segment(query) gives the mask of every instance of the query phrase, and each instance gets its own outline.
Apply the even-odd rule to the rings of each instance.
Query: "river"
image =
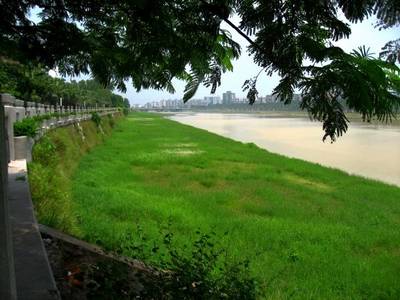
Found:
[[[333,143],[329,141],[322,142],[323,131],[321,122],[311,122],[308,118],[296,117],[287,117],[281,115],[231,114],[215,113],[179,113],[168,117],[181,123],[204,129],[217,134],[243,142],[251,142],[271,152],[282,154],[291,157],[298,158],[343,170],[349,173],[375,179],[400,186],[400,125],[376,125],[358,122],[351,123],[348,132]]]

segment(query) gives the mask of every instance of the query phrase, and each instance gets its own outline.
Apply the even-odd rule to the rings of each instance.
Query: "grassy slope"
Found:
[[[41,223],[77,234],[79,229],[76,225],[76,217],[73,209],[71,205],[71,179],[72,175],[78,166],[80,158],[94,147],[104,141],[106,136],[109,136],[118,117],[111,118],[107,117],[103,117],[101,125],[102,131],[98,129],[94,122],[90,121],[81,122],[80,127],[73,125],[62,127],[52,130],[39,140],[35,145],[33,149],[33,161],[28,165],[29,173],[29,179],[32,197],[35,207],[36,215]],[[80,133],[81,128],[84,138]]]
[[[317,165],[272,154],[251,144],[244,144],[149,114],[135,114],[119,124],[111,137],[82,159],[73,179],[73,206],[80,221],[79,226],[80,237],[116,249],[126,233],[135,231],[135,222],[139,222],[150,236],[156,236],[159,224],[172,215],[175,230],[182,241],[193,235],[195,229],[207,230],[214,227],[217,232],[230,231],[223,241],[230,249],[232,256],[240,257],[249,256],[252,262],[252,268],[269,298],[356,298],[400,298],[400,188],[353,176]]]

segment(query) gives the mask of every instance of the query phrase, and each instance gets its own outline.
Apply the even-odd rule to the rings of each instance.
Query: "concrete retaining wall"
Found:
[[[17,160],[26,159],[28,163],[29,162],[33,159],[31,154],[34,141],[32,138],[25,136],[20,136],[18,137],[14,137],[14,156],[15,160]]]
[[[8,180],[7,159],[7,150],[4,108],[0,101],[0,299],[16,299],[16,283],[14,265],[13,244],[12,246],[11,227],[9,213],[9,204],[7,184]]]

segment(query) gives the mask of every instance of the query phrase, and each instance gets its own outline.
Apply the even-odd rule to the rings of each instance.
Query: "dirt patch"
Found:
[[[301,185],[309,188],[316,189],[323,191],[331,191],[332,189],[332,187],[324,183],[313,180],[309,180],[305,178],[298,176],[294,174],[287,174],[284,178],[292,183]]]
[[[171,155],[182,156],[188,156],[195,155],[203,153],[203,151],[197,150],[193,150],[186,148],[174,148],[172,149],[167,149],[162,151],[163,153]]]
[[[158,271],[147,266],[136,260],[107,253],[98,247],[79,240],[47,227],[40,225],[41,232],[42,236],[57,286],[63,299],[162,299],[159,296],[163,294],[159,284],[167,273]]]
[[[166,143],[161,146],[163,146],[167,148],[197,148],[198,146],[198,144],[194,143]]]

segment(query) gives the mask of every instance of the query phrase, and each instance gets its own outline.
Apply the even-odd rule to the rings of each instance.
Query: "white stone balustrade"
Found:
[[[56,113],[64,115],[43,120],[37,136],[41,137],[46,131],[56,127],[63,126],[85,120],[91,120],[91,112],[96,112],[100,115],[113,114],[119,112],[118,108],[99,107],[96,103],[96,106],[91,108],[77,106],[63,106],[45,105],[40,103],[30,102],[25,102],[14,97],[8,94],[0,94],[0,100],[4,108],[6,134],[5,138],[8,151],[8,160],[10,161],[15,160],[14,126],[14,123],[28,117],[50,115]]]

